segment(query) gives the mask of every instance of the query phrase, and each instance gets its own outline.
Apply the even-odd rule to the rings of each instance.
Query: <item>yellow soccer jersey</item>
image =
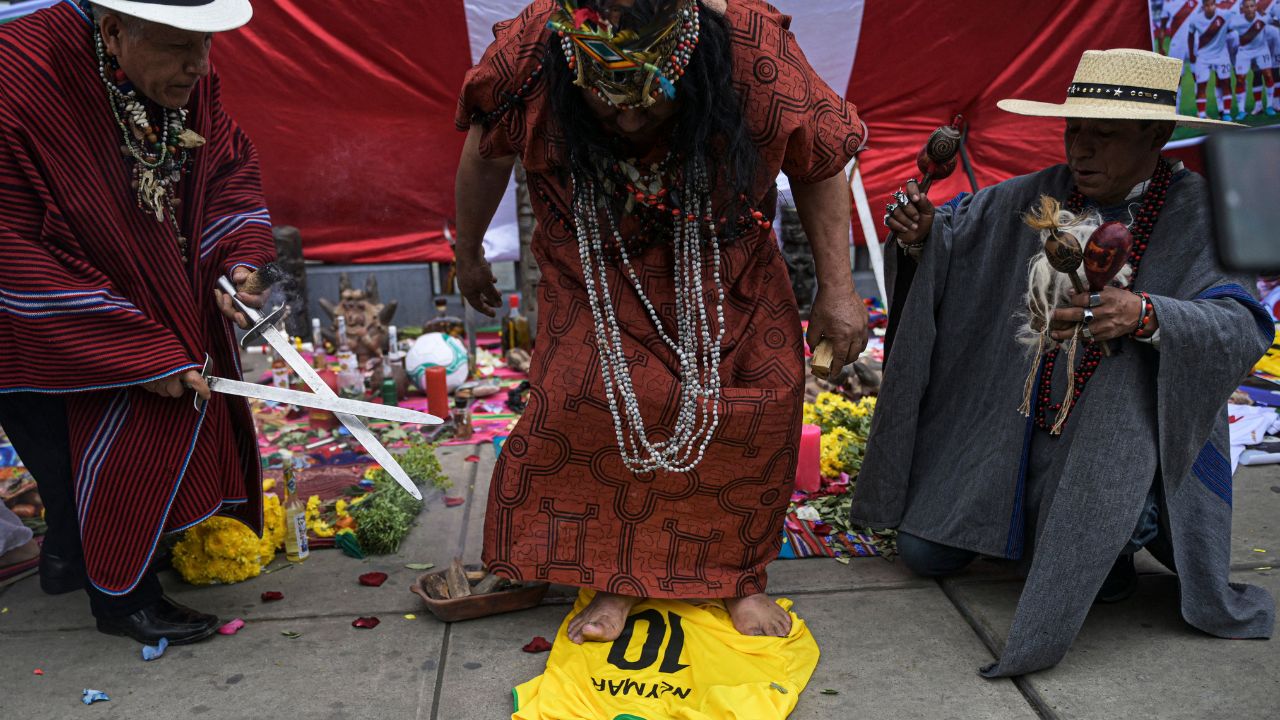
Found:
[[[1280,326],[1278,326],[1273,344],[1258,362],[1255,367],[1257,369],[1275,376],[1280,376]]]
[[[792,613],[792,628],[788,637],[751,637],[738,634],[722,604],[713,600],[697,604],[668,600],[650,600],[637,604],[631,611],[620,637],[615,642],[574,644],[566,635],[569,620],[592,600],[593,591],[583,590],[557,633],[544,674],[514,689],[514,720],[780,720],[787,717],[794,708],[819,659],[818,646],[804,622]],[[790,612],[791,601],[783,599],[778,602]]]

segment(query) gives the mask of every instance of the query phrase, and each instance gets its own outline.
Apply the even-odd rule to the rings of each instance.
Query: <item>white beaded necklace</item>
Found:
[[[670,472],[689,472],[700,463],[719,423],[720,365],[724,326],[724,294],[720,273],[721,261],[719,240],[712,228],[709,240],[704,241],[701,217],[713,215],[705,168],[698,165],[686,187],[686,209],[691,212],[673,223],[673,263],[675,291],[676,338],[669,337],[631,262],[608,201],[598,190],[595,178],[573,176],[575,224],[588,299],[594,317],[602,377],[624,465],[635,473],[661,469]],[[649,439],[637,400],[608,283],[600,219],[603,213],[629,280],[663,341],[675,352],[680,364],[680,407],[670,437],[656,442]],[[711,247],[716,316],[714,341],[704,296],[702,245]]]

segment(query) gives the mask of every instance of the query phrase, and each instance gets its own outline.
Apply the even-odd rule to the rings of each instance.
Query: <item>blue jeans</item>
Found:
[[[926,577],[940,577],[954,574],[962,570],[978,557],[978,553],[927,540],[904,532],[899,532],[897,541],[899,553],[903,561],[913,573]]]

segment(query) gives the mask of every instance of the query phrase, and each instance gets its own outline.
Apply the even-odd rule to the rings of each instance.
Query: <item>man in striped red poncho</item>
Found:
[[[182,607],[165,598],[151,564],[159,537],[221,512],[261,528],[260,474],[251,416],[245,402],[215,395],[202,412],[194,409],[186,385],[209,394],[198,372],[208,355],[214,372],[239,376],[231,319],[243,323],[214,285],[226,273],[240,286],[275,255],[255,150],[220,105],[218,80],[208,64],[212,33],[242,26],[252,14],[248,0],[102,0],[93,4],[67,1],[0,27],[0,258],[0,422],[39,484],[47,509],[48,530],[41,567],[41,588],[53,594],[85,587],[100,630],[154,644],[161,636],[176,644],[204,639],[216,629],[217,618]]]

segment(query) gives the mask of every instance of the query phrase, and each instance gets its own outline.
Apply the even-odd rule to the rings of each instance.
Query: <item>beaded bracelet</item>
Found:
[[[906,243],[899,239],[896,241],[898,245],[907,256],[914,261],[919,262],[922,256],[926,241],[922,240],[916,243]]]
[[[1154,306],[1151,301],[1149,296],[1145,291],[1137,293],[1141,300],[1141,310],[1139,319],[1135,330],[1131,333],[1134,338],[1143,339],[1149,338],[1153,333],[1149,328],[1151,320],[1154,316]]]

